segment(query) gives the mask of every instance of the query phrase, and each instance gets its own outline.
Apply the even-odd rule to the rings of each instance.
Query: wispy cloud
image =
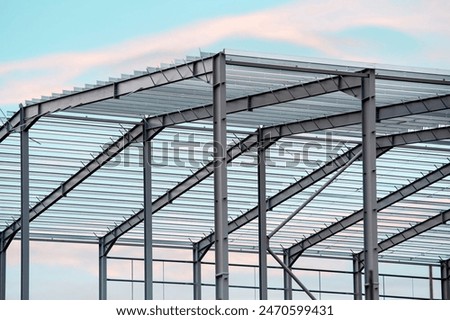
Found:
[[[340,33],[353,28],[370,27],[379,27],[403,33],[426,45],[416,55],[417,61],[434,59],[438,62],[447,61],[445,67],[449,67],[450,63],[447,57],[438,52],[448,52],[450,35],[450,2],[441,0],[421,1],[397,1],[383,0],[372,2],[353,0],[339,1],[333,0],[307,0],[294,2],[268,10],[201,21],[164,32],[119,43],[107,47],[82,52],[56,53],[34,58],[0,64],[0,104],[17,103],[30,98],[61,91],[88,79],[104,78],[108,75],[116,76],[121,72],[130,72],[134,69],[140,69],[179,57],[202,48],[206,50],[215,43],[225,43],[234,39],[255,39],[280,42],[312,49],[323,57],[379,62],[396,63],[403,62],[400,54],[397,61],[382,61],[381,53],[367,50],[372,40],[368,38],[363,40],[352,38],[348,33],[344,36]],[[431,42],[428,38],[443,40]],[[271,47],[266,51],[274,51]]]

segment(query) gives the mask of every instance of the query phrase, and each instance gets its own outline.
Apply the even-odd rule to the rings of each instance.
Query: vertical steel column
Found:
[[[194,300],[201,300],[202,296],[201,272],[201,257],[198,249],[198,245],[196,242],[193,246],[193,294]]]
[[[259,296],[260,300],[268,300],[268,285],[267,262],[267,252],[268,246],[267,227],[266,210],[267,212],[266,197],[266,150],[263,146],[262,130],[258,129],[258,223],[259,245]]]
[[[229,299],[229,276],[228,253],[228,235],[227,172],[226,149],[227,145],[226,134],[226,66],[224,53],[218,53],[213,60],[213,129],[214,149],[214,194],[215,226],[215,257],[216,279],[216,300],[225,300]]]
[[[6,251],[7,253],[5,242],[2,235],[1,237],[0,235],[0,300],[5,300],[6,298]]]
[[[375,71],[371,69],[367,71],[368,77],[362,79],[362,127],[363,171],[363,197],[364,219],[364,232],[365,276],[365,292],[367,300],[379,300],[378,252],[377,223],[377,202],[376,179],[376,119],[375,88]]]
[[[430,296],[430,300],[432,300],[434,299],[434,295],[433,278],[433,266],[431,265],[429,265],[429,288]]]
[[[292,279],[289,273],[284,270],[283,271],[284,291],[284,300],[292,300],[293,298],[292,285]],[[285,265],[290,266],[290,257],[289,252],[285,250],[283,254],[283,258],[284,262]]]
[[[359,254],[354,254],[353,257],[353,280],[354,296],[354,300],[362,300],[362,274],[363,266],[359,258]]]
[[[441,261],[441,284],[442,300],[450,300],[450,260],[444,260],[446,261]]]
[[[104,240],[104,238],[100,238],[99,241],[99,300],[107,300],[107,255]]]
[[[152,229],[152,184],[151,161],[151,140],[149,140],[148,133],[149,126],[147,120],[144,118],[143,125],[144,138],[143,145],[143,171],[144,215],[144,296],[146,300],[153,300],[153,252]]]
[[[21,300],[29,300],[29,294],[30,254],[30,212],[29,189],[30,185],[29,178],[29,131],[26,127],[25,109],[22,105],[20,110],[21,118],[20,142],[21,154]]]

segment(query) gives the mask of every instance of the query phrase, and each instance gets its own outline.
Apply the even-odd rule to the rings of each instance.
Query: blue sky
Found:
[[[350,0],[218,0],[166,1],[120,0],[64,0],[0,0],[0,107],[2,111],[13,110],[27,99],[35,98],[108,78],[158,65],[162,62],[170,62],[190,54],[198,54],[199,50],[212,52],[227,49],[319,58],[352,60],[383,64],[446,69],[450,69],[450,0],[384,0],[372,1]],[[47,245],[48,251],[33,251],[35,288],[45,283],[45,274],[57,275],[65,270],[65,284],[78,292],[65,294],[57,291],[39,296],[54,298],[96,298],[97,292],[85,288],[96,285],[96,246],[90,250],[72,250],[70,258],[49,260],[55,247]],[[17,289],[19,264],[17,245],[8,259],[10,284]],[[10,297],[17,297],[18,290],[9,291]],[[81,282],[84,289],[77,289]]]
[[[0,37],[2,45],[0,52],[0,106],[4,109],[14,107],[25,100],[116,76],[149,66],[156,66],[163,62],[171,62],[188,54],[197,54],[199,50],[214,52],[224,48],[299,56],[363,61],[375,63],[446,69],[450,69],[450,60],[447,53],[450,48],[450,2],[443,0],[381,0],[377,1],[343,0],[304,0],[292,1],[250,0],[142,1],[138,0],[124,1],[111,0],[81,1],[70,0],[64,1],[41,0],[37,1],[1,0],[0,21]]]

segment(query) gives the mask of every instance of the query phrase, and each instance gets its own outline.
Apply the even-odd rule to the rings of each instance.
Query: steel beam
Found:
[[[213,154],[214,164],[214,229],[216,234],[215,245],[216,300],[229,300],[229,277],[228,254],[228,232],[227,228],[228,214],[227,175],[227,163],[226,158],[227,154],[226,115],[226,71],[225,56],[223,53],[214,56],[213,69],[213,130],[214,150]]]
[[[429,286],[430,300],[434,300],[434,296],[433,279],[433,266],[431,265],[429,265]]]
[[[378,253],[388,250],[429,230],[440,225],[445,223],[450,220],[450,210],[445,210],[440,213],[406,229],[378,243]],[[364,262],[364,252],[360,252],[358,255],[360,260]]]
[[[314,184],[335,171],[342,167],[361,150],[361,144],[355,147],[315,170],[308,175],[302,178],[273,196],[267,199],[267,210],[271,210],[285,201]],[[388,136],[378,137],[376,141],[377,145],[377,156],[380,156],[393,147],[409,144],[446,139],[450,138],[450,127],[433,129],[397,134]],[[229,234],[255,219],[258,215],[257,205],[229,223]],[[200,250],[206,250],[211,246],[214,241],[214,234],[211,234],[199,241]],[[276,138],[272,137],[272,141]]]
[[[363,268],[364,268],[361,260],[360,259],[360,255],[354,253],[353,258],[353,290],[354,300],[362,300],[362,294],[363,296],[362,289],[363,289],[362,284],[362,272]]]
[[[284,296],[284,300],[292,300],[293,298],[292,282],[292,278],[287,271],[283,269],[283,276]],[[289,257],[286,251],[284,249],[283,252],[283,261],[285,265],[289,268],[290,268],[289,263]]]
[[[365,296],[367,300],[379,300],[379,282],[377,242],[378,244],[377,209],[376,157],[376,119],[375,88],[375,70],[372,69],[367,71],[369,78],[362,78],[362,143],[363,147],[362,151],[363,169],[363,213],[364,235],[365,269]]]
[[[105,246],[104,242],[100,237],[99,242],[99,300],[107,300],[107,255]]]
[[[442,300],[450,300],[450,258],[449,260],[441,261],[441,290]]]
[[[291,264],[301,255],[301,253],[324,240],[363,220],[363,210],[360,210],[323,229],[287,249],[291,258]],[[450,174],[450,162],[433,171],[417,179],[413,182],[384,197],[378,201],[378,210],[382,210],[396,203],[421,190],[446,177]]]
[[[277,233],[290,221],[302,210],[312,201],[341,174],[355,161],[361,156],[362,152],[363,151],[359,151],[349,160],[329,179],[309,197],[291,214],[274,229],[268,236],[269,240]]]
[[[202,283],[201,268],[202,270],[201,258],[200,253],[198,249],[198,245],[194,243],[193,246],[193,294],[194,300],[201,300],[202,298]]]
[[[29,191],[30,187],[29,170],[29,130],[25,128],[25,111],[23,107],[20,110],[21,121],[20,142],[21,183],[21,219],[23,222],[21,226],[21,300],[29,300],[30,282],[29,284],[30,268],[30,206]]]
[[[153,215],[152,208],[152,184],[151,161],[151,140],[149,140],[147,127],[148,123],[144,119],[143,160],[143,174],[144,214],[144,295],[146,300],[153,300],[153,258],[152,215]]]
[[[227,61],[227,65],[233,65],[238,66],[255,68],[279,70],[299,72],[303,72],[320,74],[339,75],[347,75],[351,74],[361,78],[366,78],[367,74],[363,71],[354,72],[332,69],[304,67],[295,65],[285,65],[266,63],[246,61],[240,61],[236,59],[231,59]],[[397,81],[417,83],[441,85],[450,85],[450,80],[444,78],[439,79],[430,79],[429,74],[424,74],[424,77],[413,77],[405,75],[396,76],[385,74],[376,74],[376,79],[392,81]]]
[[[7,252],[3,237],[0,236],[0,300],[5,300],[6,298],[6,256]]]
[[[109,99],[116,99],[128,94],[161,86],[196,77],[200,77],[212,72],[212,58],[206,58],[181,65],[171,67],[128,79],[120,80],[116,82],[91,89],[66,95],[37,103],[32,104],[24,107],[24,124],[20,123],[20,111],[13,115],[4,125],[0,127],[0,143],[12,132],[17,130],[21,124],[23,128],[28,128],[41,117],[54,112],[78,107]]]
[[[260,300],[268,300],[268,283],[267,260],[267,250],[269,245],[267,236],[266,197],[266,149],[263,145],[263,137],[261,134],[261,130],[259,130],[258,137],[258,209],[258,226],[259,260],[259,296]]]

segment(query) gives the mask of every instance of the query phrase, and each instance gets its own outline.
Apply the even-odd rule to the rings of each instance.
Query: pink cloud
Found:
[[[233,38],[252,38],[278,41],[311,48],[327,57],[364,61],[371,61],[379,59],[376,52],[373,53],[366,49],[371,44],[369,39],[363,42],[339,35],[339,32],[352,28],[366,26],[375,26],[393,29],[415,37],[426,38],[429,34],[443,39],[430,48],[424,48],[424,55],[430,58],[446,59],[446,57],[437,55],[436,51],[447,51],[450,33],[450,2],[437,0],[427,1],[395,1],[383,0],[372,2],[353,0],[340,1],[324,0],[306,0],[293,2],[268,10],[201,21],[161,33],[131,40],[90,51],[61,53],[0,64],[0,82],[4,82],[0,88],[0,104],[18,103],[24,100],[45,95],[81,84],[76,82],[94,76],[103,79],[136,69],[140,69],[179,57],[201,48],[206,49],[213,44]]]

